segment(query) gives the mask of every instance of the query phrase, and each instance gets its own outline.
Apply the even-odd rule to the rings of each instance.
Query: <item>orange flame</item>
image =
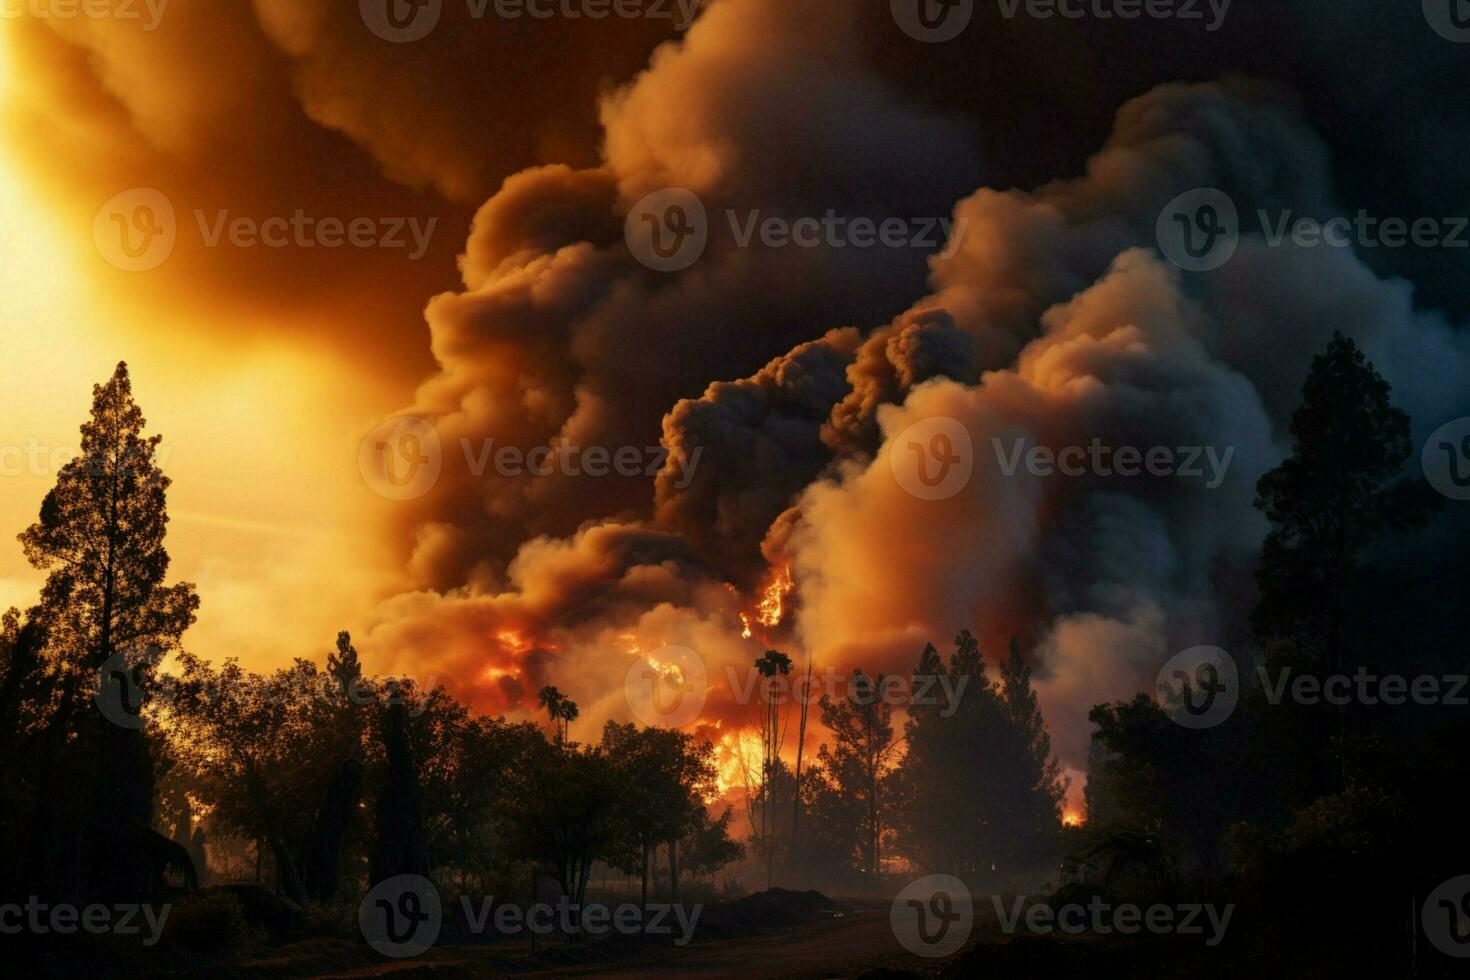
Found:
[[[780,625],[786,612],[786,599],[795,587],[789,565],[777,572],[765,590],[757,606],[757,619],[763,626],[772,627]]]
[[[753,774],[755,779],[759,780],[763,746],[761,738],[755,731],[749,729],[724,734],[715,745],[717,773],[716,785],[720,796],[724,797],[733,789],[744,786],[748,774]]]
[[[505,651],[514,655],[521,655],[532,649],[534,645],[534,641],[519,631],[507,628],[499,630],[496,634],[496,639]]]

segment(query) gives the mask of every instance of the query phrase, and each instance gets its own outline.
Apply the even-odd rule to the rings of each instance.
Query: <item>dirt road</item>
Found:
[[[682,949],[673,949],[624,963],[606,962],[572,969],[562,968],[540,972],[536,976],[595,976],[612,980],[628,980],[648,976],[686,976],[714,980],[753,980],[757,978],[832,978],[854,976],[880,966],[923,972],[937,965],[906,952],[896,940],[890,926],[888,905],[862,901],[842,900],[849,909],[841,917],[802,926],[773,935],[693,944]]]

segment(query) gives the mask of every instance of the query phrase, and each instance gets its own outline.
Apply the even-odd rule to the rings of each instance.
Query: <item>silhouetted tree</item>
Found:
[[[1022,655],[1017,640],[1013,638],[1009,646],[1008,656],[1000,665],[1001,697],[1010,725],[1010,733],[1015,742],[1013,752],[1001,756],[1001,761],[1009,763],[1006,783],[996,787],[998,801],[1005,809],[1012,847],[997,862],[1014,868],[1051,858],[1055,853],[1062,806],[1068,783],[1061,777],[1060,764],[1051,751],[1051,740],[1031,682],[1032,670]]]
[[[554,686],[549,685],[542,688],[538,695],[538,702],[542,708],[546,710],[552,723],[555,736],[558,743],[565,743],[569,737],[569,724],[579,716],[579,709],[576,703],[568,698]]]
[[[161,436],[143,437],[145,419],[133,399],[127,366],[120,363],[109,382],[94,387],[92,415],[81,429],[81,454],[58,472],[57,482],[42,503],[38,521],[19,536],[27,558],[34,567],[49,572],[42,594],[41,615],[47,626],[52,669],[61,691],[54,721],[63,732],[84,712],[100,668],[115,657],[145,691],[162,653],[173,648],[194,620],[199,601],[192,583],[164,586],[170,560],[164,545],[167,524],[166,493],[170,483],[155,459]],[[91,893],[122,897],[141,895],[158,873],[133,856],[123,842],[150,831],[154,774],[143,728],[116,726],[100,712],[91,712],[91,731],[80,734],[92,748],[91,791],[77,835],[90,849],[83,866]],[[42,772],[57,772],[56,742],[43,747]],[[38,794],[38,806],[52,807],[54,776],[47,775]]]
[[[833,743],[820,746],[818,760],[841,794],[856,805],[857,826],[855,835],[857,866],[864,873],[877,879],[881,872],[882,845],[892,805],[891,786],[897,745],[892,720],[892,707],[882,695],[883,675],[873,678],[859,671],[854,671],[846,696],[835,700],[825,693],[819,701],[822,723],[832,733]]]
[[[779,729],[780,699],[775,688],[775,677],[788,675],[793,667],[790,657],[780,651],[769,650],[755,661],[756,669],[762,678],[766,709],[762,724],[763,746],[762,781],[762,843],[767,853],[767,887],[771,887],[775,842],[775,808],[771,788],[782,742],[782,734]]]
[[[369,871],[370,885],[397,875],[414,874],[427,877],[430,871],[430,861],[427,849],[419,774],[407,728],[407,709],[395,686],[390,681],[386,721],[382,737],[387,759],[386,780],[377,800],[375,837]]]
[[[582,904],[593,863],[616,853],[623,824],[616,808],[623,786],[607,753],[597,746],[581,751],[569,751],[560,745],[539,740],[528,745],[526,754],[507,775],[507,788],[500,807],[510,850],[545,868],[572,901]]]
[[[992,876],[1012,876],[1041,868],[1054,856],[1060,827],[1060,803],[1066,791],[1031,681],[1031,670],[1014,641],[1000,667],[1001,684],[990,683],[976,638],[968,631],[960,631],[948,668],[932,644],[923,650],[913,675],[914,699],[905,728],[907,752],[898,783],[901,834],[898,842],[909,858],[927,870],[943,869],[978,882]]]
[[[1390,403],[1390,387],[1352,341],[1336,333],[1324,353],[1315,357],[1291,422],[1292,455],[1258,480],[1256,505],[1271,522],[1256,575],[1261,593],[1252,623],[1263,642],[1286,644],[1293,660],[1335,672],[1343,668],[1351,635],[1348,627],[1355,607],[1372,598],[1364,594],[1368,578],[1360,556],[1383,532],[1420,526],[1427,518],[1433,495],[1423,480],[1401,475],[1413,451],[1408,416]]]
[[[730,828],[734,813],[732,808],[727,807],[718,818],[712,819],[702,807],[678,844],[679,861],[684,871],[692,877],[701,878],[714,874],[721,868],[742,858],[745,853],[745,846],[731,837]]]
[[[704,798],[714,796],[716,774],[710,742],[673,729],[650,728],[640,729],[631,724],[620,725],[610,721],[605,727],[601,745],[616,772],[621,789],[618,804],[621,848],[609,862],[630,874],[636,869],[641,879],[641,900],[646,907],[650,859],[659,845],[669,845],[671,886],[677,893],[678,873],[677,842],[695,827],[704,812]]]

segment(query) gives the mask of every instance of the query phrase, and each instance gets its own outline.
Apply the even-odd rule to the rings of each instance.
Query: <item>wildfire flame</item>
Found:
[[[1062,819],[1063,825],[1067,827],[1080,827],[1084,822],[1082,815],[1078,812],[1069,810],[1064,813]]]
[[[517,630],[508,628],[500,630],[496,633],[496,640],[505,651],[514,655],[521,655],[531,650],[535,644],[533,640]]]
[[[715,745],[717,774],[716,783],[720,797],[726,796],[731,790],[745,785],[747,774],[751,774],[755,780],[759,782],[763,748],[762,739],[754,730],[725,733]]]
[[[752,638],[752,630],[750,617],[742,611],[739,616],[742,626],[742,638],[748,640]]]
[[[766,588],[757,606],[757,619],[763,626],[772,627],[779,626],[786,612],[786,599],[795,587],[789,565],[777,572]]]

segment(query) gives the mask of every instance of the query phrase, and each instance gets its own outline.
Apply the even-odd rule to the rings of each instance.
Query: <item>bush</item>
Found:
[[[239,900],[231,893],[224,891],[212,891],[201,893],[175,905],[170,914],[165,927],[165,937],[167,941],[197,950],[219,950],[247,945],[259,938],[248,922]]]

